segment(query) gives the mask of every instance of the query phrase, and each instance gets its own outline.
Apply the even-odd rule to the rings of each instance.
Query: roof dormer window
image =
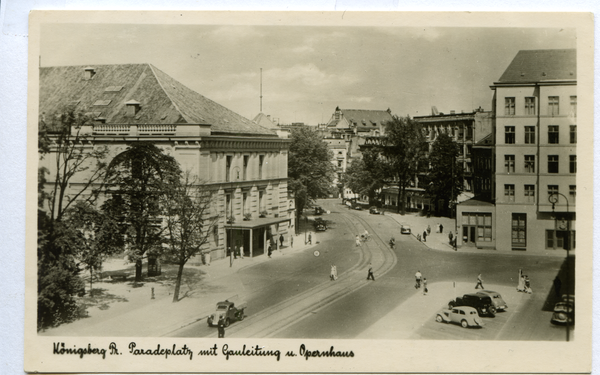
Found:
[[[96,72],[95,73],[95,68],[91,67],[88,67],[84,68],[84,78],[85,80],[89,80],[94,76]]]
[[[129,117],[133,117],[138,113],[141,108],[140,103],[134,100],[130,100],[125,103],[126,107],[126,115]]]

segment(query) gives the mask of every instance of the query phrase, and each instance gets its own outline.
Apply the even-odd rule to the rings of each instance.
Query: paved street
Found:
[[[369,215],[367,211],[350,210],[338,200],[327,200],[319,203],[331,213],[323,217],[331,223],[329,231],[317,234],[320,243],[305,251],[270,259],[255,266],[239,270],[237,274],[248,304],[245,321],[234,323],[227,331],[227,337],[330,338],[374,338],[528,340],[564,340],[565,328],[550,325],[551,308],[554,304],[552,282],[564,261],[565,257],[491,252],[462,252],[431,250],[412,235],[400,235],[398,219],[390,215]],[[435,322],[435,314],[454,296],[473,291],[478,273],[482,273],[485,287],[500,292],[509,305],[509,309],[493,318],[484,318],[487,326],[479,331]],[[201,320],[169,335],[195,337],[216,336],[216,329],[207,327],[205,320]],[[530,276],[534,293],[529,295],[516,292],[518,268]],[[428,280],[430,292],[426,297],[414,289],[414,274],[418,269]],[[355,247],[354,236],[366,229],[372,234],[372,238],[360,247]],[[337,265],[339,278],[336,282],[329,281],[330,264]],[[366,281],[368,263],[373,263],[376,281]],[[386,243],[392,235],[396,238],[397,246],[393,252]],[[314,249],[320,251],[319,257],[313,254]],[[408,215],[401,221],[408,221],[412,218]]]

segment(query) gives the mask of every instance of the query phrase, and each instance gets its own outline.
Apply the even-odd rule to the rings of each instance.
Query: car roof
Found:
[[[452,309],[459,309],[465,311],[478,311],[474,308],[469,306],[457,306]]]

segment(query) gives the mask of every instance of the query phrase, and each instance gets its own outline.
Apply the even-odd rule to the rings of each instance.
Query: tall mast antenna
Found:
[[[262,113],[262,97],[263,99],[262,92],[262,68],[260,68],[260,113]]]

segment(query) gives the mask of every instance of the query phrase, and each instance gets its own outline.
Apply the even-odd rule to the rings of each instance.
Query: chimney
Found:
[[[133,117],[139,112],[140,108],[140,103],[134,100],[130,100],[125,103],[126,107],[126,116],[131,117]]]
[[[88,67],[84,68],[84,79],[86,80],[90,80],[95,74],[95,68],[91,67]]]
[[[452,115],[454,115],[455,114],[455,110],[451,110],[450,113]]]

